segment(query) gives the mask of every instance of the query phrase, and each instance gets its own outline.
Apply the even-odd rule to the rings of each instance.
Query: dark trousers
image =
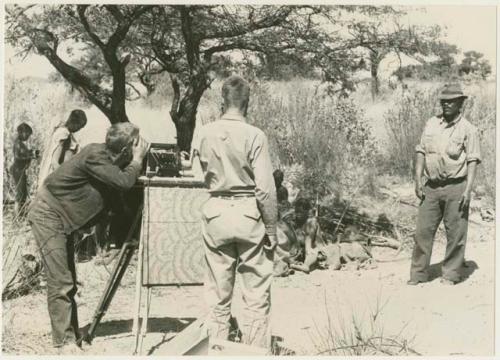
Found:
[[[79,337],[79,330],[77,312],[77,306],[74,298],[77,291],[74,252],[74,242],[72,236],[65,235],[62,221],[55,211],[43,201],[36,199],[31,208],[28,216],[36,242],[39,248],[47,280],[48,309],[51,322],[53,343],[56,348],[73,342]]]
[[[458,183],[435,185],[431,183],[426,184],[424,188],[425,197],[419,208],[415,238],[415,244],[412,257],[411,271],[410,278],[413,280],[424,281],[428,281],[428,270],[430,263],[434,238],[436,232],[441,220],[443,220],[446,232],[447,242],[445,257],[442,264],[442,277],[456,282],[460,280],[460,273],[463,265],[468,225],[468,216],[469,208],[464,208],[460,209],[460,201],[466,187],[466,180]]]

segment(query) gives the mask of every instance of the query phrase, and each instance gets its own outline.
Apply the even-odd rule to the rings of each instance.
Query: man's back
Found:
[[[123,170],[114,164],[106,149],[105,144],[88,144],[82,151],[66,162],[48,176],[44,183],[44,187],[48,192],[44,199],[50,203],[67,222],[68,230],[73,230],[87,223],[104,208],[106,198],[110,196],[113,190],[126,190],[133,186],[140,171],[140,164],[134,162]]]
[[[200,132],[199,153],[209,192],[214,193],[253,193],[256,186],[254,171],[256,158],[261,150],[266,137],[261,130],[245,122],[243,117],[226,115],[219,120],[205,125]]]

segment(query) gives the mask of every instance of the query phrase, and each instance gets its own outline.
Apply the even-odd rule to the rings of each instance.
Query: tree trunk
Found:
[[[111,116],[109,119],[112,124],[123,122],[128,122],[129,120],[126,113],[126,108],[125,104],[126,98],[126,78],[125,67],[122,63],[118,62],[118,64],[114,65],[112,69],[113,81],[112,99],[111,108]]]
[[[207,74],[204,72],[192,77],[181,100],[180,97],[180,88],[178,80],[172,75],[172,86],[174,90],[174,97],[170,113],[172,121],[173,121],[177,132],[177,143],[181,151],[190,152],[193,137],[196,124],[196,120],[197,110],[201,97],[210,84],[210,80]]]
[[[379,88],[378,69],[379,63],[372,60],[371,63],[371,88],[372,100],[375,100],[376,98],[379,94]]]

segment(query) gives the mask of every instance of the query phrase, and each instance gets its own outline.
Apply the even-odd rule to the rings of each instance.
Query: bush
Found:
[[[324,195],[335,193],[339,195],[346,190],[354,189],[364,184],[367,167],[372,165],[373,154],[377,151],[362,114],[350,99],[335,99],[318,94],[313,84],[302,81],[258,86],[253,89],[249,113],[250,120],[267,134],[270,142],[271,153],[278,157],[274,160],[282,166],[300,165],[305,171],[299,177],[299,187],[306,196]],[[277,89],[278,85],[286,88]]]
[[[388,172],[408,178],[412,178],[414,165],[415,151],[415,147],[419,141],[424,127],[427,120],[438,112],[436,98],[439,93],[435,90],[426,91],[420,90],[412,90],[402,96],[400,102],[393,108],[387,111],[385,115],[389,138],[388,155]]]

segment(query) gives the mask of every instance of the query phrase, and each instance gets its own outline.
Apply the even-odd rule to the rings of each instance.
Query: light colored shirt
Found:
[[[58,160],[53,158],[56,151],[59,146],[63,146],[64,141],[70,141],[69,147],[64,155],[63,162],[67,161],[72,156],[78,152],[79,147],[78,143],[71,132],[64,126],[60,126],[55,129],[45,149],[40,166],[39,174],[38,179],[38,188],[40,189],[46,177],[50,174],[55,170],[54,162]]]
[[[467,163],[473,161],[481,162],[479,139],[478,130],[464,117],[461,114],[457,119],[448,124],[442,116],[433,117],[427,121],[420,142],[416,147],[416,151],[425,155],[425,165],[424,169],[426,177],[431,180],[441,180],[459,178],[467,176]]]
[[[263,131],[247,123],[242,116],[226,114],[218,120],[203,126],[200,130],[197,138],[193,142],[193,152],[198,154],[206,183],[209,193],[213,195],[221,195],[254,194],[256,198],[266,229],[266,233],[273,236],[276,234],[277,212],[277,200],[274,179],[272,173],[273,169],[269,152],[268,140]]]

